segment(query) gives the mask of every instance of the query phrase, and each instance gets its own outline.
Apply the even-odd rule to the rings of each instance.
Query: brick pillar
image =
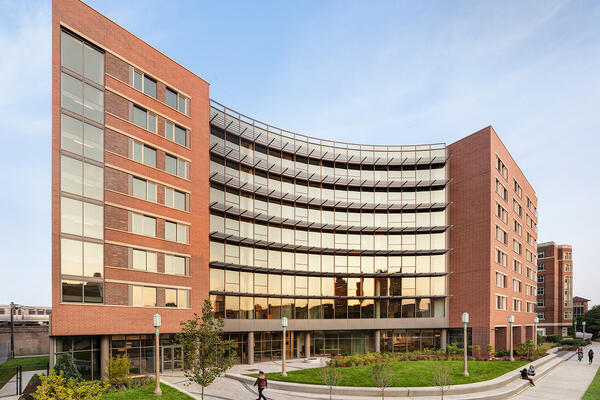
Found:
[[[251,365],[254,364],[254,332],[248,332],[247,337],[247,364]]]

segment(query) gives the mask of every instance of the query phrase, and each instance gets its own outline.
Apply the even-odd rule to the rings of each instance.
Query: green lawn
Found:
[[[600,399],[600,370],[599,368],[592,382],[584,395],[582,400],[593,400]]]
[[[453,384],[463,384],[489,380],[504,374],[528,363],[527,361],[469,361],[468,370],[470,375],[466,377],[462,376],[463,361],[401,361],[391,363],[394,369],[394,375],[396,379],[394,386],[401,387],[433,386],[433,375],[438,364],[446,364],[452,372]],[[339,368],[342,376],[339,386],[353,386],[368,387],[376,386],[372,380],[371,375],[372,364],[360,366]],[[280,381],[313,384],[323,384],[319,372],[319,368],[290,371],[285,379],[278,373],[266,373],[268,379]],[[257,377],[256,373],[249,376]]]
[[[49,356],[42,356],[38,357],[27,357],[10,359],[6,361],[2,364],[0,364],[0,388],[2,387],[15,375],[17,366],[22,366],[23,371],[42,370],[46,370],[49,360]]]
[[[117,400],[124,399],[139,400],[143,399],[154,398],[154,383],[149,385],[146,385],[139,388],[116,392],[110,393],[103,396],[100,400]],[[188,400],[193,398],[165,384],[161,384],[162,397],[156,397],[164,400]]]

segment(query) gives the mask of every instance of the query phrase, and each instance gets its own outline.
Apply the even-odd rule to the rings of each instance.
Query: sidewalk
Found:
[[[591,346],[595,354],[594,363],[590,366],[588,362],[587,352],[590,347],[585,347],[585,355],[583,360],[579,362],[573,352],[566,357],[572,357],[563,362],[547,375],[535,382],[537,386],[528,388],[517,395],[511,398],[511,400],[563,400],[567,399],[571,400],[581,399],[595,375],[600,364],[598,357],[600,354],[600,346],[597,342]]]

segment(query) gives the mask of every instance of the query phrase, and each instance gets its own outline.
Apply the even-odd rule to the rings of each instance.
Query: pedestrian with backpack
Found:
[[[592,349],[590,348],[589,352],[588,350],[589,365],[591,365],[593,360],[594,353]]]
[[[256,380],[254,384],[254,386],[258,386],[258,388],[259,398],[256,400],[267,400],[263,393],[263,390],[268,387],[268,384],[266,376],[265,376],[263,371],[259,371],[259,376]]]

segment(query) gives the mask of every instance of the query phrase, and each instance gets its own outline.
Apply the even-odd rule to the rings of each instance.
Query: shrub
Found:
[[[530,340],[527,340],[519,346],[516,350],[516,354],[520,356],[524,356],[530,359],[532,358],[535,347],[533,340],[529,339]]]
[[[508,350],[496,350],[494,354],[496,358],[497,357],[505,357],[510,355],[508,354],[510,354]]]
[[[48,376],[40,375],[40,384],[33,395],[34,399],[39,400],[97,400],[111,389],[108,382],[94,381],[84,381],[72,378],[67,378],[62,371],[58,373],[52,369]]]
[[[473,348],[475,352],[474,354],[477,358],[481,358],[481,346],[479,345],[475,345]]]
[[[549,335],[545,338],[547,342],[560,343],[563,338],[562,335],[558,334],[553,334],[555,335]]]
[[[130,365],[131,367],[130,359],[126,355],[124,356],[119,355],[116,358],[112,357],[109,359],[107,367],[107,376],[108,382],[112,385],[116,387],[120,387],[126,385],[130,382]]]
[[[487,351],[488,357],[490,357],[491,358],[494,354],[494,347],[490,344],[488,344],[487,347]]]
[[[58,356],[53,370],[59,373],[62,371],[65,378],[68,379],[73,378],[71,379],[81,380],[82,377],[75,364],[71,353],[63,353]]]

